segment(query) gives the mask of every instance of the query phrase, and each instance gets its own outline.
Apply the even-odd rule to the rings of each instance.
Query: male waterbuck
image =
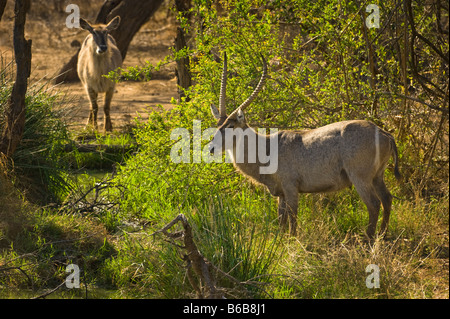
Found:
[[[396,178],[400,179],[397,150],[393,136],[370,122],[363,120],[342,121],[307,131],[282,131],[269,135],[263,135],[256,132],[246,123],[243,111],[253,101],[264,85],[267,73],[267,67],[264,60],[263,72],[260,80],[250,97],[228,116],[225,103],[227,75],[227,62],[225,54],[222,74],[219,109],[211,105],[212,114],[218,121],[218,128],[210,144],[210,152],[222,153],[225,149],[233,160],[234,166],[243,174],[255,182],[266,186],[272,195],[278,197],[278,216],[281,227],[285,230],[289,221],[290,234],[295,235],[297,226],[298,193],[311,193],[337,191],[353,185],[367,207],[369,213],[368,238],[374,238],[381,203],[384,210],[380,233],[385,235],[388,225],[391,208],[392,196],[384,183],[384,172],[391,155],[395,163],[394,173]],[[246,154],[250,148],[256,148],[256,153],[260,154],[257,148],[267,149],[275,138],[277,154],[270,154],[270,161],[278,161],[276,173],[262,174],[261,168],[266,167],[271,163],[258,159],[250,161],[250,156]],[[232,128],[235,143],[225,143],[222,137],[230,133]],[[245,138],[255,133],[259,142],[250,146],[250,138]],[[236,146],[240,143],[244,143],[242,149]],[[237,161],[240,155],[243,160]],[[244,155],[236,153],[244,151]]]
[[[92,126],[97,130],[97,118],[98,106],[97,101],[98,93],[105,93],[104,110],[104,127],[105,131],[112,131],[112,124],[110,116],[110,105],[114,92],[115,86],[114,82],[103,76],[122,65],[122,57],[114,39],[109,33],[120,25],[120,18],[118,15],[106,25],[102,24],[92,25],[80,17],[80,26],[91,33],[85,39],[79,52],[77,71],[80,79],[87,92],[90,102],[90,111],[87,126]]]

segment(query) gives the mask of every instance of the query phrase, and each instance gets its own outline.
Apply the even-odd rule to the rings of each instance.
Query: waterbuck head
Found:
[[[223,65],[219,102],[219,110],[215,105],[211,104],[211,111],[213,116],[218,120],[217,125],[218,128],[209,146],[210,153],[218,152],[216,153],[222,153],[225,149],[225,137],[224,139],[226,129],[235,129],[239,128],[243,130],[249,128],[246,122],[244,112],[243,112],[251,103],[256,97],[263,87],[266,79],[267,71],[267,67],[265,59],[263,57],[263,72],[258,84],[250,96],[237,108],[229,115],[226,114],[226,93],[227,71],[227,58],[226,53],[224,54]]]
[[[104,24],[90,25],[85,19],[80,18],[80,27],[90,32],[94,41],[96,45],[96,50],[94,51],[98,54],[102,54],[106,52],[108,48],[108,33],[115,29],[119,26],[120,22],[120,18],[121,17],[117,16],[106,25]]]

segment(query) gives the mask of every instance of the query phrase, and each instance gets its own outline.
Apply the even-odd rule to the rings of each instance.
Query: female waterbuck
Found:
[[[374,238],[381,203],[384,210],[380,233],[384,234],[387,230],[391,208],[392,196],[384,183],[384,172],[391,156],[393,156],[395,177],[399,179],[397,148],[393,136],[370,122],[363,120],[342,121],[307,131],[282,131],[269,135],[262,135],[256,132],[246,123],[243,111],[253,101],[264,85],[267,73],[267,67],[264,60],[263,72],[260,81],[248,99],[228,116],[226,112],[225,97],[227,77],[227,62],[225,54],[222,75],[219,109],[212,105],[211,110],[213,115],[218,121],[218,129],[210,144],[210,151],[221,154],[224,150],[229,153],[235,167],[243,174],[255,182],[266,186],[272,195],[278,197],[278,213],[281,226],[286,230],[288,221],[291,234],[295,235],[297,226],[298,193],[311,193],[337,191],[353,185],[367,207],[369,213],[368,238]],[[267,150],[274,138],[277,142],[276,154],[271,154],[269,163],[258,159],[250,161],[247,154],[236,154],[240,152],[248,153],[249,148],[256,148],[256,155],[262,144]],[[270,161],[276,161],[277,169],[275,173],[263,174],[261,168],[271,165]],[[225,143],[223,136],[230,133],[232,128],[236,144]],[[250,139],[245,137],[254,134],[258,137],[252,140],[262,141],[253,146],[249,144]],[[243,143],[243,147],[237,147],[238,143]],[[239,157],[244,160],[235,161]]]
[[[122,57],[114,39],[109,33],[120,25],[120,17],[117,16],[106,25],[100,24],[96,25],[92,25],[80,17],[80,27],[90,32],[90,33],[85,39],[79,52],[77,69],[78,75],[88,95],[90,102],[90,112],[87,125],[92,126],[97,130],[97,118],[98,106],[97,101],[98,93],[105,92],[104,111],[104,127],[105,131],[112,131],[112,125],[110,115],[110,106],[116,84],[103,76],[122,65]]]

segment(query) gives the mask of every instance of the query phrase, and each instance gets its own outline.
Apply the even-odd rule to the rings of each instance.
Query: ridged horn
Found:
[[[225,51],[223,61],[223,69],[222,73],[221,84],[219,100],[219,109],[220,117],[226,118],[227,117],[226,112],[226,97],[227,67],[227,56]]]
[[[256,98],[258,94],[262,89],[265,83],[266,78],[267,74],[267,65],[266,61],[263,56],[262,58],[263,62],[263,71],[260,79],[258,84],[250,96],[235,110],[231,113],[229,117],[235,116],[234,115],[240,110],[242,111],[251,104],[252,101]]]

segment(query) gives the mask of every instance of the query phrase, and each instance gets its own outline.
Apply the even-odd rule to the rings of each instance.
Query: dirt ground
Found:
[[[72,47],[71,43],[76,40],[82,43],[88,32],[81,29],[68,29],[65,24],[66,17],[71,13],[65,13],[65,8],[69,3],[79,4],[81,16],[90,21],[94,20],[103,0],[88,1],[84,0],[56,0],[42,1],[32,1],[32,7],[27,17],[25,37],[32,40],[32,70],[30,80],[30,84],[40,81],[50,81],[56,76],[58,71],[70,58],[77,51],[77,47]],[[175,64],[171,63],[164,67],[147,82],[121,82],[117,84],[111,107],[111,113],[114,130],[120,130],[128,125],[139,113],[143,119],[147,118],[147,111],[160,104],[166,109],[171,107],[170,100],[177,97],[177,83],[175,73]],[[159,9],[157,13],[147,22],[135,36],[129,47],[127,55],[124,61],[123,67],[142,65],[147,61],[155,64],[169,54],[169,48],[173,45],[176,34],[176,22],[173,14],[169,9],[170,2],[166,1]],[[67,121],[74,129],[83,127],[86,122],[89,111],[89,103],[83,87],[80,82],[60,84],[55,88],[67,94],[67,102],[61,107],[66,108]],[[13,47],[12,34],[14,20],[13,1],[8,1],[4,14],[0,23],[0,55],[4,61],[10,61],[13,57]],[[103,123],[103,94],[101,94],[98,117],[100,130]]]

